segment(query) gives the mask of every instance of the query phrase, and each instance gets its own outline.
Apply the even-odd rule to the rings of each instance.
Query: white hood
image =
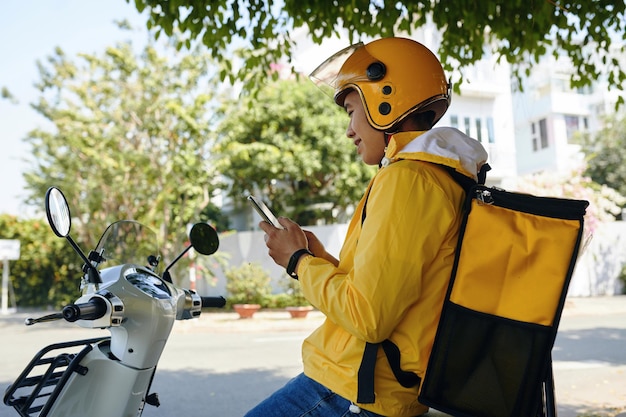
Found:
[[[410,159],[427,161],[450,166],[459,172],[476,180],[481,167],[487,162],[488,154],[480,142],[466,135],[457,129],[449,127],[441,127],[426,131],[416,137],[399,150],[393,159]],[[393,136],[404,135],[400,133]]]

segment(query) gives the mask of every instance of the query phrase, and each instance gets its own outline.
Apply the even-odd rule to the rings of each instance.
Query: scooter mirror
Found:
[[[217,233],[213,227],[205,223],[197,223],[192,226],[189,236],[191,245],[198,253],[205,255],[210,255],[216,252],[219,246],[219,239]]]
[[[59,237],[68,237],[71,226],[71,217],[68,203],[63,193],[57,187],[52,187],[47,190],[45,197],[45,208],[48,221],[54,233]]]

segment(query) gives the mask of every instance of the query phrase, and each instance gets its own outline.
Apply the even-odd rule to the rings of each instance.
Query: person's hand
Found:
[[[322,243],[313,232],[304,229],[304,232],[308,242],[308,247],[311,252],[317,257],[325,259],[337,266],[339,261],[326,251],[325,247]]]
[[[304,232],[298,224],[284,217],[279,217],[279,222],[285,229],[279,229],[264,221],[259,222],[259,227],[266,233],[265,238],[266,245],[269,249],[268,254],[277,264],[286,268],[290,258],[293,253],[300,249],[309,248],[307,238]]]
[[[324,257],[326,251],[324,246],[322,243],[313,232],[304,229],[304,233],[307,239],[308,245],[308,249],[317,257]]]

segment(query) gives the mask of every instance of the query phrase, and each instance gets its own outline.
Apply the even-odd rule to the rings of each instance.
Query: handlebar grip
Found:
[[[211,307],[221,308],[225,306],[226,300],[225,298],[221,296],[215,297],[208,297],[202,296],[201,298],[202,304],[202,308]]]
[[[65,320],[69,322],[74,322],[80,319],[85,320],[95,320],[104,316],[107,311],[107,305],[105,301],[97,297],[92,297],[87,303],[71,304],[64,307],[62,311],[62,315]]]

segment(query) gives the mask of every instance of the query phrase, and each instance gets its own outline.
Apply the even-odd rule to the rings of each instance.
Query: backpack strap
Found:
[[[379,346],[382,346],[393,374],[401,385],[406,388],[419,387],[421,383],[421,378],[416,374],[412,372],[402,370],[400,363],[400,349],[391,341],[387,339],[379,343],[374,343],[366,342],[362,361],[358,373],[357,403],[367,404],[375,402],[374,386],[376,358]]]
[[[358,372],[357,399],[357,403],[366,404],[370,404],[375,402],[374,386],[375,372],[375,366],[379,345],[379,343],[374,344],[366,341],[362,360]]]
[[[366,342],[362,360],[358,372],[357,399],[357,403],[368,404],[375,402],[374,384],[375,374],[375,367],[379,345],[382,346],[393,374],[401,385],[406,388],[417,387],[421,384],[421,378],[416,374],[412,372],[402,370],[400,364],[400,349],[391,341],[387,339],[379,343],[374,343]],[[478,182],[458,172],[453,168],[448,166],[442,165],[454,180],[464,189],[467,194],[471,188],[477,184],[484,184],[486,179],[486,174],[491,168],[488,164],[484,164],[481,168],[478,174]],[[366,211],[367,202],[371,188],[367,192],[362,213],[361,224],[365,221]]]
[[[481,166],[480,170],[477,174],[478,180],[474,181],[473,179],[462,174],[457,171],[453,168],[445,165],[441,165],[457,183],[464,189],[467,194],[471,188],[478,184],[481,185],[485,185],[487,172],[491,170],[491,168],[489,164],[486,163]]]

